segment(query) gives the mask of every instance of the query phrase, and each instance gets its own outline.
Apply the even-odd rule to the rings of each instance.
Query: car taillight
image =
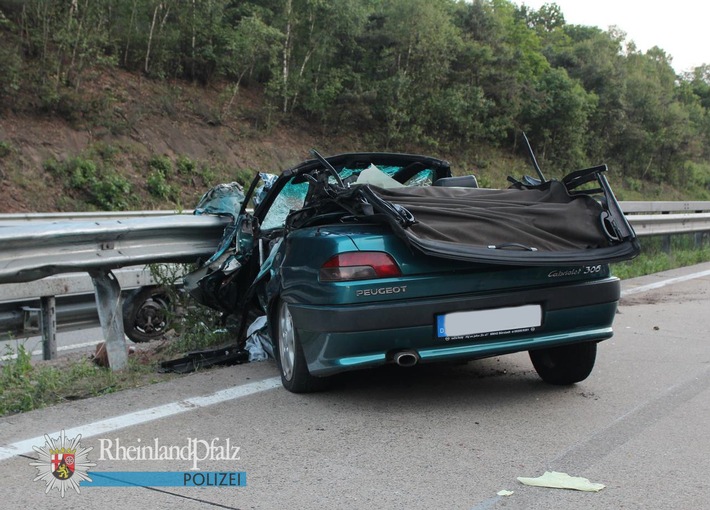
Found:
[[[328,261],[324,263],[320,270],[320,281],[346,281],[368,279],[396,277],[401,276],[401,271],[397,264],[389,254],[382,252],[348,252],[333,256]]]

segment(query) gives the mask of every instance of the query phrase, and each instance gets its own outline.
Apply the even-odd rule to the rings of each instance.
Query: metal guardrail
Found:
[[[693,201],[681,202],[665,201],[649,202],[621,201],[620,205],[638,236],[661,235],[669,235],[683,233],[710,231],[710,201]]]
[[[171,215],[167,216],[102,220],[90,222],[82,221],[50,223],[31,223],[20,226],[5,226],[0,229],[0,284],[29,282],[49,276],[80,271],[89,273],[95,291],[99,318],[103,330],[109,363],[116,370],[126,366],[127,357],[122,318],[121,284],[112,271],[122,267],[164,262],[193,262],[198,257],[212,255],[222,236],[228,219],[210,216]],[[54,295],[41,297],[40,321],[42,333],[45,359],[56,357],[56,301]]]
[[[162,211],[134,211],[114,213],[77,213],[0,215],[0,300],[6,300],[6,295],[18,295],[19,289],[24,288],[24,295],[39,290],[23,282],[39,281],[49,289],[51,279],[39,280],[45,277],[78,271],[89,272],[97,298],[99,317],[104,332],[110,364],[116,369],[125,367],[126,357],[120,302],[121,284],[112,271],[118,268],[161,262],[191,262],[202,256],[212,255],[222,236],[227,219]],[[710,202],[619,202],[638,236],[710,231]],[[51,292],[39,291],[34,296],[42,299],[42,319],[46,359],[56,355],[56,342],[52,348],[56,325],[55,296],[64,293],[59,283],[59,288]]]
[[[158,210],[156,211],[121,211],[117,212],[113,211],[77,212],[47,213],[22,213],[0,214],[0,226],[12,226],[25,225],[29,222],[46,222],[79,221],[84,221],[121,220],[133,218],[160,217],[176,215],[192,215],[193,210]]]
[[[660,214],[650,215],[646,214],[626,215],[638,236],[663,235],[710,231],[710,213],[698,213],[696,214]]]
[[[94,292],[93,285],[89,277],[84,273],[77,272],[52,276],[29,282],[4,284],[0,288],[0,303],[10,301],[20,301],[34,299],[41,297],[64,295],[76,295]],[[114,271],[116,277],[123,289],[137,288],[157,284],[150,272],[144,265],[135,267],[125,268]]]
[[[57,331],[82,329],[99,325],[98,315],[92,280],[86,273],[67,273],[29,282],[4,284],[0,286],[0,340],[9,339],[21,335],[39,334],[40,318],[42,311],[40,304],[41,298],[56,297],[56,309]],[[153,287],[159,284],[145,265],[118,269],[113,271],[125,296],[126,292],[145,287]]]
[[[652,213],[671,213],[678,212],[691,213],[710,212],[710,201],[620,201],[620,206],[625,214]]]
[[[72,222],[31,224],[19,227],[13,226],[0,229],[0,283],[26,282],[57,274],[81,271],[106,271],[122,267],[162,262],[191,262],[200,256],[213,254],[227,223],[227,219],[211,216],[189,216],[175,215],[169,216],[88,222]]]

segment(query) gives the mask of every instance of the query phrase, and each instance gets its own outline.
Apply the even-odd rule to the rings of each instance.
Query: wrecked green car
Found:
[[[314,152],[315,157],[275,176],[260,173],[245,193],[237,184],[219,186],[203,196],[196,213],[228,215],[232,220],[215,255],[185,281],[187,289],[204,304],[242,319],[241,338],[246,336],[247,317],[266,316],[269,349],[277,361],[284,387],[295,393],[324,389],[334,373],[387,364],[406,366],[448,360],[469,360],[528,350],[537,373],[548,383],[565,385],[584,380],[593,369],[598,342],[612,336],[612,324],[620,294],[620,280],[610,275],[609,263],[637,256],[640,247],[605,178],[606,165],[577,171],[560,180],[512,179],[509,189],[481,189],[473,175],[453,177],[448,162],[427,156],[385,153],[353,153],[324,158]]]

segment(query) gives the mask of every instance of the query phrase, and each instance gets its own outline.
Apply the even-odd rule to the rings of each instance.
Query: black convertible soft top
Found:
[[[413,215],[417,222],[409,227],[410,234],[422,240],[463,244],[488,248],[490,246],[515,248],[533,251],[563,251],[592,249],[610,246],[610,240],[603,230],[601,217],[603,210],[600,204],[592,198],[584,195],[571,197],[560,182],[550,181],[544,189],[492,189],[436,187],[403,188],[388,190],[373,187],[372,191],[388,202],[404,207]]]
[[[601,166],[571,173],[561,180],[551,180],[533,185],[517,182],[510,189],[434,186],[383,188],[367,184],[344,187],[327,185],[312,196],[303,210],[292,213],[287,221],[288,229],[299,228],[322,218],[333,218],[339,209],[350,220],[385,223],[411,246],[429,255],[460,260],[499,264],[527,265],[594,264],[627,260],[637,255],[640,250],[635,234],[625,218],[602,173],[607,167]],[[582,186],[595,181],[600,186],[591,190]]]
[[[630,259],[639,253],[639,247],[632,230],[624,218],[619,219],[624,223],[619,229],[619,220],[603,205],[607,200],[599,201],[585,193],[570,193],[563,182],[551,180],[531,188],[492,189],[445,187],[411,187],[392,189],[384,189],[372,186],[363,186],[360,192],[377,212],[388,212],[389,223],[396,233],[427,254],[450,258],[494,263],[543,265],[566,263],[599,263]]]

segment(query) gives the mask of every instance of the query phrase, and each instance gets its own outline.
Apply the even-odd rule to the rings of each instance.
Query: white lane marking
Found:
[[[710,276],[710,270],[709,270],[668,279],[653,283],[625,290],[622,291],[621,296],[623,297],[656,289],[669,285],[707,276]]]
[[[64,346],[57,347],[57,351],[60,352],[94,346],[104,341],[102,340],[98,340],[96,341],[92,341]],[[11,355],[7,355],[0,357],[0,361],[6,361],[17,358],[17,354],[13,354]],[[38,356],[43,354],[43,350],[39,349],[31,352],[31,356]]]
[[[83,438],[92,437],[128,427],[142,424],[159,419],[183,413],[192,410],[244,397],[279,387],[281,383],[280,376],[224,389],[208,395],[200,396],[118,416],[82,425],[65,430],[65,436],[74,438],[80,434]],[[8,459],[21,454],[32,452],[34,446],[41,447],[45,441],[44,436],[38,436],[0,447],[0,461]],[[56,437],[60,435],[60,430],[47,434],[51,437]]]

